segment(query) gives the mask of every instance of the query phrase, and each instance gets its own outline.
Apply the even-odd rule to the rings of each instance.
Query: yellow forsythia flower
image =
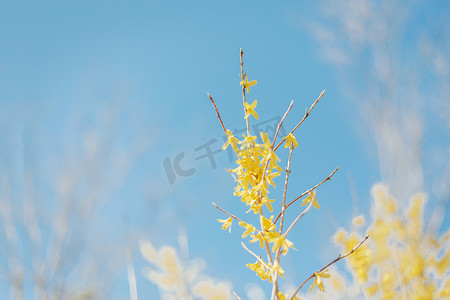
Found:
[[[244,106],[246,110],[246,113],[244,117],[246,119],[248,118],[250,114],[254,116],[252,117],[255,117],[255,119],[259,119],[259,117],[256,111],[255,110],[257,104],[257,100],[255,99],[251,105],[246,102],[244,102]]]
[[[286,148],[291,147],[291,144],[293,148],[296,148],[298,145],[298,143],[295,137],[292,133],[290,133],[285,137],[282,139],[287,141],[286,142],[284,146]]]
[[[317,201],[316,196],[316,191],[313,191],[308,194],[307,198],[304,199],[302,204],[300,205],[303,206],[313,201],[313,206],[319,209],[320,207]]]
[[[234,137],[231,131],[227,129],[226,132],[226,134],[228,138],[227,142],[222,146],[222,150],[224,150],[230,145],[231,145],[236,153],[239,154],[239,149],[237,145],[240,141]]]
[[[272,248],[272,252],[276,252],[281,246],[283,248],[282,253],[284,255],[286,255],[288,251],[288,248],[292,248],[295,249],[292,242],[286,239],[286,237],[283,233],[283,235],[280,235],[275,241]]]
[[[247,267],[251,270],[256,272],[259,277],[263,280],[265,280],[269,278],[268,270],[261,264],[259,260],[252,264],[247,264],[246,267]]]
[[[249,93],[250,89],[250,87],[256,85],[257,81],[255,80],[253,80],[249,82],[247,76],[248,75],[244,75],[244,81],[243,79],[240,83],[240,85],[244,85],[242,86],[247,89],[247,93]]]
[[[238,224],[242,227],[246,229],[244,233],[242,234],[242,238],[244,238],[256,231],[256,228],[250,224],[240,221]]]
[[[314,273],[315,278],[313,283],[310,287],[310,288],[309,292],[311,292],[313,289],[316,284],[319,288],[323,293],[324,291],[323,283],[321,278],[329,278],[330,276],[330,274],[327,274],[328,269],[318,273]]]
[[[277,295],[278,299],[279,300],[283,300],[292,299],[290,298],[289,298],[284,294],[280,291],[279,291]],[[299,298],[295,297],[292,298],[294,300],[299,300]]]
[[[230,234],[231,232],[231,227],[233,219],[231,216],[227,219],[217,219],[218,222],[224,223],[222,227],[223,230],[226,230],[228,227]]]

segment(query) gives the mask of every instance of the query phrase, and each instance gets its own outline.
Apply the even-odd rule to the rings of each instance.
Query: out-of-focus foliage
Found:
[[[153,266],[144,270],[144,275],[159,288],[160,296],[162,300],[190,300],[194,299],[217,300],[224,300],[233,299],[231,293],[231,286],[229,283],[212,279],[201,274],[204,263],[199,260],[195,260],[185,263],[182,262],[174,248],[169,246],[164,246],[157,250],[149,241],[142,241],[140,247],[141,254]]]
[[[413,196],[407,209],[402,209],[395,198],[390,195],[387,187],[381,184],[376,184],[372,189],[373,202],[371,209],[371,222],[366,230],[371,239],[346,260],[348,268],[352,276],[352,280],[347,280],[348,276],[333,271],[333,278],[330,282],[330,289],[328,293],[315,293],[313,299],[391,299],[450,299],[450,229],[442,234],[428,230],[424,224],[424,213],[426,198],[424,194],[417,194]],[[359,242],[364,221],[364,216],[359,216],[353,219],[354,230],[350,233],[341,228],[334,236],[336,244],[342,247],[346,252]]]

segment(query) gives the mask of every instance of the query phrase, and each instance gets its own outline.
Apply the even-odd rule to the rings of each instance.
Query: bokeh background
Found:
[[[258,99],[259,120],[251,122],[273,127],[293,99],[295,103],[283,127],[290,131],[324,88],[326,94],[296,134],[300,147],[294,153],[288,198],[292,198],[324,179],[339,165],[335,178],[318,189],[317,197],[322,209],[311,211],[290,234],[297,250],[282,258],[287,274],[286,284],[295,285],[339,254],[330,239],[339,227],[350,227],[352,217],[369,212],[371,185],[384,181],[401,204],[407,205],[409,197],[420,190],[427,194],[426,224],[441,231],[449,229],[448,204],[450,196],[450,100],[449,96],[450,38],[450,5],[448,1],[281,1],[72,1],[0,2],[0,240],[0,296],[13,299],[21,295],[26,299],[82,299],[88,295],[96,299],[130,299],[130,274],[135,274],[138,299],[159,299],[158,290],[141,272],[147,264],[139,251],[139,240],[146,239],[156,247],[172,245],[184,260],[203,259],[208,276],[229,282],[245,299],[255,283],[268,295],[268,290],[245,265],[255,261],[240,245],[241,230],[235,225],[230,235],[215,219],[226,217],[212,205],[212,201],[241,216],[244,209],[238,198],[232,196],[234,181],[224,168],[235,167],[227,152],[219,151],[224,142],[223,132],[206,92],[213,96],[227,128],[237,130],[245,128],[240,83],[239,49],[243,48],[245,68],[250,80],[258,80],[248,96],[249,102]],[[213,152],[212,158],[205,156],[208,145]],[[173,167],[177,157],[183,172]],[[280,190],[270,195],[280,200]],[[281,188],[283,180],[280,176],[277,182]]]

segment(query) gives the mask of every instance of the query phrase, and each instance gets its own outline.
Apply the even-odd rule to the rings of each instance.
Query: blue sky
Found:
[[[449,4],[445,1],[409,3],[396,24],[387,12],[386,57],[395,61],[392,85],[398,88],[394,99],[373,70],[372,54],[380,51],[364,37],[363,42],[339,29],[340,20],[326,13],[327,2],[216,1],[95,1],[22,3],[2,1],[0,5],[0,96],[1,168],[5,178],[13,199],[22,199],[27,190],[23,180],[31,173],[39,215],[43,220],[43,250],[47,242],[45,224],[55,217],[62,195],[71,195],[68,199],[95,199],[86,232],[88,243],[96,243],[95,249],[109,249],[113,253],[122,251],[128,231],[136,249],[139,238],[148,238],[157,245],[170,244],[176,247],[179,228],[187,228],[190,257],[205,259],[208,272],[213,277],[230,281],[237,290],[245,290],[245,283],[258,281],[243,265],[254,260],[240,247],[240,231],[235,227],[231,235],[222,231],[215,219],[225,217],[210,204],[214,202],[231,211],[240,213],[243,209],[238,199],[232,196],[233,180],[223,169],[232,167],[225,152],[216,154],[216,169],[205,159],[196,159],[201,153],[197,148],[215,138],[214,150],[223,144],[223,132],[206,93],[214,97],[226,126],[233,129],[244,129],[239,72],[239,49],[243,47],[245,68],[250,79],[259,81],[248,96],[258,100],[259,122],[281,117],[293,98],[295,104],[283,127],[290,130],[323,89],[326,94],[296,135],[300,145],[293,158],[290,197],[294,197],[319,182],[339,165],[339,172],[317,192],[322,208],[307,215],[291,236],[298,250],[285,259],[296,283],[338,254],[330,239],[339,226],[349,227],[357,199],[359,211],[367,214],[370,203],[370,189],[373,184],[386,179],[377,145],[382,139],[374,133],[375,123],[367,121],[367,107],[390,105],[403,109],[406,103],[400,93],[416,80],[420,83],[415,92],[413,116],[418,111],[423,125],[422,156],[417,160],[423,181],[419,186],[429,193],[432,205],[449,202],[446,187],[437,188],[436,178],[445,178],[449,139],[445,117],[448,110],[448,96],[434,101],[448,85],[448,71],[442,67],[448,61],[448,14]],[[162,162],[184,152],[182,167],[196,169],[191,176],[177,178],[171,185]],[[123,260],[115,266],[110,295],[122,299],[128,294]],[[135,252],[139,294],[144,300],[155,291],[139,273],[144,261]],[[403,78],[403,70],[420,74],[420,78]],[[8,252],[2,247],[0,254],[6,269]],[[5,283],[0,286],[2,295],[8,290]],[[437,108],[447,103],[447,110]],[[373,34],[363,30],[361,36]],[[442,226],[448,228],[448,218]]]

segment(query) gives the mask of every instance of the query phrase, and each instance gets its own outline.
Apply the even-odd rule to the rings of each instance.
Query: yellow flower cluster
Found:
[[[238,158],[236,162],[238,166],[231,170],[236,176],[238,184],[235,188],[234,195],[240,197],[242,202],[248,207],[247,213],[252,212],[260,215],[260,224],[261,230],[257,230],[254,226],[240,220],[239,225],[246,229],[242,236],[243,238],[251,235],[250,243],[259,242],[260,248],[265,248],[268,243],[273,243],[271,251],[276,253],[281,246],[283,255],[287,253],[289,248],[294,248],[292,242],[287,239],[285,235],[279,233],[276,226],[273,222],[274,214],[268,218],[264,216],[263,211],[264,206],[271,212],[273,212],[272,204],[274,200],[269,198],[269,185],[276,187],[273,179],[280,175],[282,168],[277,164],[280,160],[275,153],[271,142],[266,132],[261,132],[260,136],[263,143],[257,143],[257,137],[250,135],[244,135],[242,140],[237,139],[230,130],[226,130],[228,139],[221,149],[225,150],[230,144]],[[284,272],[279,265],[270,267],[268,263],[262,264],[258,261],[256,263],[247,265],[251,270],[255,271],[262,280],[268,279],[274,270],[278,270],[278,274],[282,275]],[[256,100],[250,105],[244,101],[246,112],[245,119],[251,114],[256,118],[258,118],[255,108],[257,103]],[[286,144],[295,148],[299,144],[292,133],[285,137]],[[231,229],[232,217],[225,220],[218,219],[218,221],[224,223],[222,229]],[[246,76],[241,83],[247,88],[257,83],[250,80],[250,84]]]
[[[382,185],[375,185],[372,190],[374,199],[372,211],[373,223],[367,230],[370,237],[369,243],[360,247],[347,261],[355,277],[364,288],[364,293],[368,298],[381,299],[450,299],[450,229],[442,237],[437,237],[435,233],[423,229],[423,213],[425,201],[424,193],[411,197],[409,207],[405,212],[400,210],[396,199],[389,195],[387,188]],[[340,229],[335,236],[335,242],[343,247],[347,251],[352,249],[358,242],[359,238],[356,232],[350,234]],[[363,218],[357,217],[354,221],[354,225],[361,226]]]
[[[286,255],[290,248],[295,250],[293,242],[286,238],[288,234],[301,217],[309,211],[313,206],[319,209],[315,189],[320,185],[331,178],[337,169],[328,177],[320,183],[290,202],[286,202],[287,189],[290,170],[290,165],[293,151],[299,144],[293,134],[306,118],[324,94],[324,90],[306,112],[302,120],[275,146],[279,131],[293,104],[293,100],[279,123],[272,142],[267,132],[259,132],[259,136],[250,134],[249,117],[259,118],[256,108],[259,101],[255,100],[250,104],[246,99],[246,95],[257,82],[256,80],[249,81],[247,75],[243,70],[243,54],[241,50],[241,81],[243,101],[244,118],[246,123],[247,131],[242,137],[235,137],[232,131],[226,128],[222,120],[212,97],[208,94],[227,138],[221,150],[225,150],[231,146],[237,157],[235,168],[230,170],[237,183],[233,193],[246,207],[246,213],[252,213],[259,218],[259,224],[255,226],[226,211],[214,204],[217,208],[228,215],[228,219],[218,219],[218,222],[223,223],[222,229],[231,231],[232,224],[235,219],[244,230],[242,238],[250,237],[249,243],[258,243],[261,248],[265,250],[266,256],[265,260],[242,244],[245,249],[258,260],[253,263],[247,264],[248,268],[253,271],[263,280],[269,280],[272,284],[271,300],[287,298],[279,289],[278,281],[279,277],[284,277],[284,271],[280,265],[281,254]],[[269,187],[277,188],[274,181],[283,171],[279,164],[280,159],[275,152],[284,142],[284,148],[289,148],[289,156],[286,166],[283,197],[276,215],[272,214],[274,210],[273,204],[275,200],[269,197]],[[301,206],[308,205],[289,226],[285,227],[285,211],[292,204],[305,196]],[[317,286],[320,290],[324,291],[322,279],[330,276],[324,272],[318,272],[308,278],[290,298],[297,299],[295,296],[304,284],[314,277],[314,282],[311,287]]]

